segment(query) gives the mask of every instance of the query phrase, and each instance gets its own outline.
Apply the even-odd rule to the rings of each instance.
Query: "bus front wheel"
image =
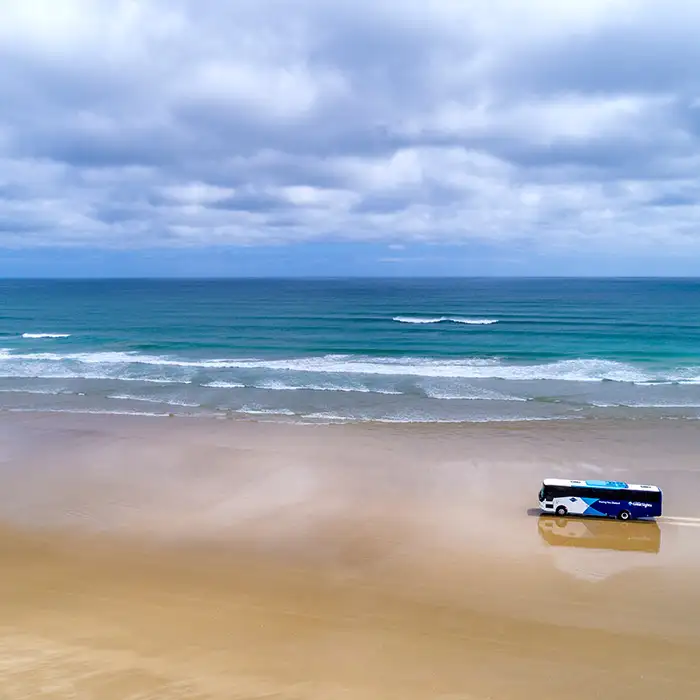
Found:
[[[630,519],[631,515],[629,511],[625,510],[624,510],[619,513],[619,519],[624,521],[628,521]]]
[[[561,517],[566,516],[568,512],[566,507],[562,506],[558,506],[556,510],[556,515]]]

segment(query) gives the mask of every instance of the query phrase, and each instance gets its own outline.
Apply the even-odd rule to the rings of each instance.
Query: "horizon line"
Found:
[[[372,280],[491,280],[503,279],[542,280],[575,280],[579,279],[602,280],[700,280],[700,275],[613,275],[609,274],[599,275],[588,274],[572,275],[516,275],[496,274],[492,275],[329,275],[322,276],[310,275],[227,275],[130,275],[78,276],[0,276],[0,281],[155,281],[323,281]]]

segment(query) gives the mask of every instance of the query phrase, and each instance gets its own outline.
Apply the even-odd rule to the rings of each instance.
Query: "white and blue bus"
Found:
[[[539,505],[542,512],[560,516],[573,515],[607,517],[612,517],[624,520],[659,517],[662,512],[662,492],[657,486],[628,484],[624,482],[590,480],[586,481],[551,478],[544,480],[539,495]]]

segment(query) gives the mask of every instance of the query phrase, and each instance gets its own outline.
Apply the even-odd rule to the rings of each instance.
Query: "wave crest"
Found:
[[[61,339],[70,337],[70,334],[48,333],[23,333],[21,337],[25,339]]]
[[[525,364],[505,362],[495,358],[442,359],[423,357],[381,357],[350,355],[330,355],[273,359],[264,358],[190,359],[125,352],[62,353],[15,353],[0,349],[0,376],[32,378],[86,378],[174,383],[190,383],[198,370],[265,370],[282,373],[317,374],[336,374],[332,381],[292,379],[290,383],[277,379],[276,385],[264,380],[252,384],[238,377],[221,377],[209,382],[208,386],[226,388],[241,388],[236,383],[245,381],[246,385],[269,389],[293,388],[313,390],[323,389],[338,391],[340,387],[361,391],[369,386],[350,379],[346,375],[469,379],[548,380],[572,382],[599,382],[604,380],[638,384],[670,382],[700,384],[700,366],[654,371],[650,369],[612,360],[585,358]]]
[[[527,402],[526,398],[509,395],[498,392],[485,389],[474,388],[467,390],[456,391],[442,390],[429,387],[424,387],[425,395],[430,398],[441,400],[458,400],[465,401],[469,400],[480,401],[504,401]]]
[[[232,388],[240,389],[247,388],[245,384],[237,382],[214,381],[203,384],[202,386],[208,388],[223,388],[221,389]]]
[[[105,398],[114,400],[142,402],[146,403],[167,405],[192,408],[200,408],[202,404],[188,402],[174,399],[160,398],[155,398],[136,395],[124,394],[110,394]]]
[[[470,325],[492,325],[498,323],[498,319],[477,319],[461,317],[450,317],[446,316],[434,317],[422,317],[400,316],[395,316],[392,320],[399,323],[423,325],[429,324],[448,323],[452,323]]]

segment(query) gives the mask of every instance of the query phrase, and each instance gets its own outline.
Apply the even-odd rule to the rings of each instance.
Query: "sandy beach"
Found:
[[[694,495],[700,492],[700,424],[694,421],[603,421],[453,425],[300,425],[224,420],[56,414],[4,414],[0,420],[0,555],[0,697],[132,699],[155,698],[319,698],[517,700],[553,694],[576,698],[700,698],[700,508]],[[547,476],[609,478],[659,484],[665,491],[665,514],[658,524],[542,519],[533,511],[540,480]]]

